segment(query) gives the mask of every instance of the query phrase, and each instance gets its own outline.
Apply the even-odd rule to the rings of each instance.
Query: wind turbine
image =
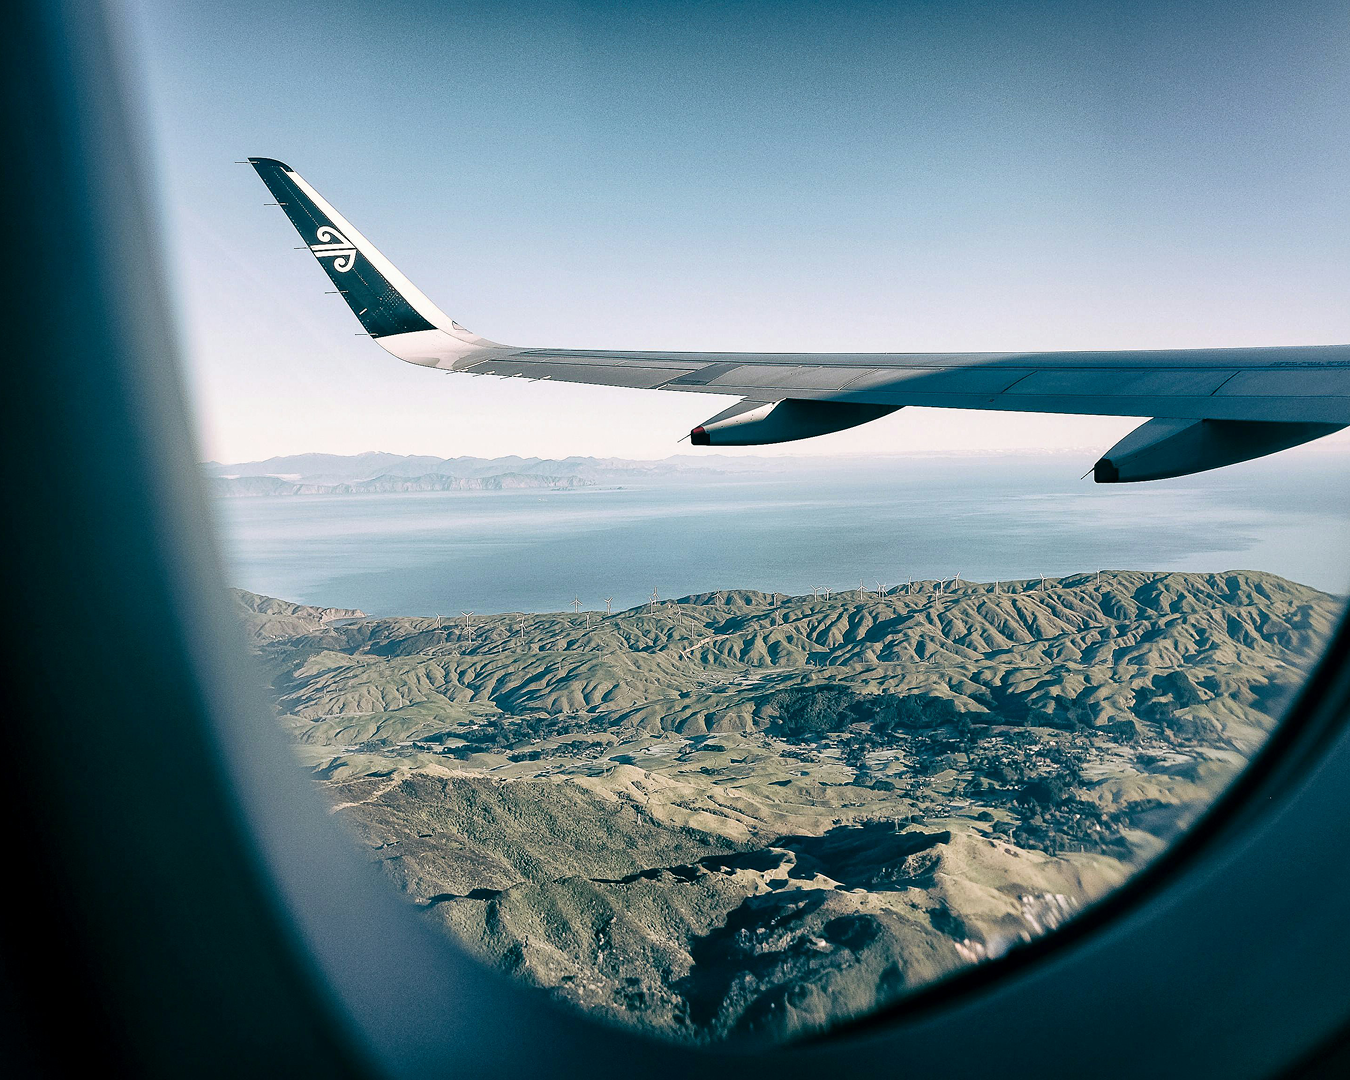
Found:
[[[604,598],[604,602],[606,606],[606,614],[607,616],[611,614],[611,610],[612,598]]]
[[[580,608],[581,604],[579,598],[574,595],[574,599],[571,604],[574,608],[574,613],[579,613]]]
[[[649,602],[649,613],[654,613],[656,603],[659,602],[659,597],[657,587],[654,586]]]

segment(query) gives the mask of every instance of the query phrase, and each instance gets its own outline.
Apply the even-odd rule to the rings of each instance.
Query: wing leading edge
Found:
[[[908,405],[968,409],[1154,417],[1107,453],[1094,471],[1099,483],[1187,474],[1274,452],[1350,425],[1350,345],[1093,352],[784,354],[566,350],[511,347],[472,334],[445,315],[288,165],[271,158],[248,159],[363,326],[379,345],[405,362],[446,370],[507,377],[735,396],[743,400],[693,430],[693,442],[704,445],[751,445],[805,438],[854,426]]]

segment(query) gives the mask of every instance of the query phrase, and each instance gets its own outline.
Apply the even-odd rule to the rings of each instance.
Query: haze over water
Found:
[[[1292,453],[1205,475],[1144,485],[1100,486],[1078,476],[1091,461],[1069,454],[775,460],[751,467],[743,458],[725,475],[669,475],[579,489],[217,499],[230,583],[257,592],[317,605],[355,607],[377,616],[563,610],[579,597],[583,608],[603,610],[606,596],[617,610],[639,604],[656,591],[664,598],[720,589],[749,588],[799,594],[820,586],[837,590],[959,575],[970,581],[1006,580],[1107,569],[1219,571],[1264,569],[1339,595],[1350,581],[1350,464],[1343,453]]]

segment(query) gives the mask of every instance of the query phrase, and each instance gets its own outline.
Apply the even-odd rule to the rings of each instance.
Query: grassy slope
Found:
[[[776,597],[745,591],[690,597],[614,614],[378,619],[335,624],[350,614],[240,595],[245,620],[301,754],[371,853],[421,906],[490,961],[580,1007],[677,1038],[784,1037],[858,1012],[1051,927],[1115,885],[1196,817],[1259,746],[1340,611],[1332,597],[1269,575],[1102,573],[1044,583],[915,585],[890,596]]]

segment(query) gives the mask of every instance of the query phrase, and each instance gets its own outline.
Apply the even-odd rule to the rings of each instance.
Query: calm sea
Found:
[[[1153,570],[1263,569],[1340,594],[1350,585],[1350,453],[1290,453],[1201,476],[1143,485],[1099,486],[1078,477],[1091,455],[1023,455],[775,461],[756,471],[653,479],[574,490],[221,499],[216,504],[232,585],[294,601],[356,608],[379,615],[562,610],[577,597],[585,608],[602,609],[607,596],[617,611],[649,598],[740,587],[801,594],[818,585],[836,589],[960,575],[967,580],[1004,580],[1111,568]]]

